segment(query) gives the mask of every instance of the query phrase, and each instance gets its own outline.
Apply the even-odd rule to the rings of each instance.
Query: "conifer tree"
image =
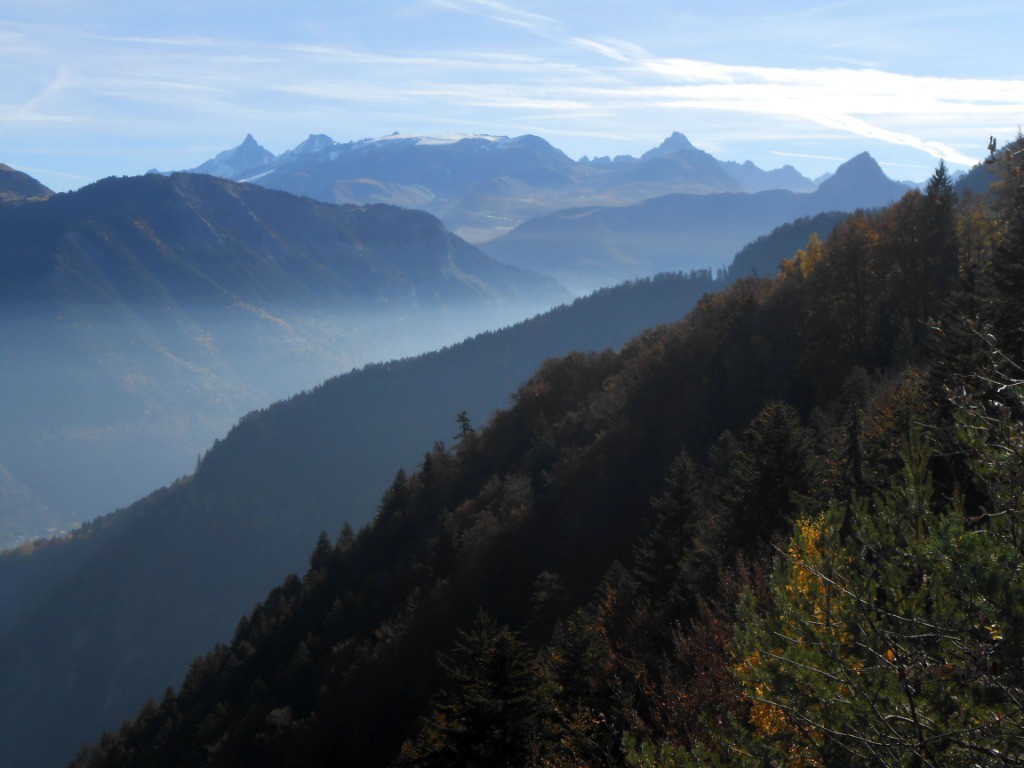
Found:
[[[550,749],[553,712],[548,687],[542,684],[540,670],[531,650],[508,627],[500,627],[481,610],[472,629],[461,633],[453,655],[440,658],[448,683],[447,689],[435,699],[432,713],[425,720],[419,735],[404,746],[399,761],[400,765],[449,766],[453,768],[499,768],[538,765],[541,753]]]
[[[558,747],[549,757],[555,766],[593,766],[618,764],[620,735],[616,726],[620,714],[615,709],[609,683],[612,652],[602,627],[590,610],[579,608],[559,624],[545,658],[545,670],[556,690],[557,721],[559,732]]]
[[[1018,359],[1024,352],[1024,234],[1024,135],[1018,135],[1016,141],[1007,146],[998,156],[996,164],[1000,178],[997,199],[1001,223],[999,240],[992,258],[993,286],[992,326],[999,344],[1005,352]]]
[[[663,494],[652,501],[655,517],[651,530],[635,547],[634,574],[646,596],[655,601],[678,607],[691,585],[684,583],[688,563],[686,556],[691,552],[701,524],[709,524],[704,509],[705,504],[703,483],[698,468],[686,454],[682,453],[674,460],[668,476],[668,488]]]
[[[739,449],[722,483],[720,498],[728,521],[727,542],[732,547],[748,552],[759,545],[767,545],[771,536],[791,523],[800,508],[817,489],[819,472],[809,432],[801,423],[799,414],[789,405],[776,401],[768,404],[750,424],[742,436]]]
[[[716,733],[728,747],[723,754],[699,748],[686,757],[673,752],[671,760],[699,764],[822,766],[866,765],[919,766],[1020,765],[1024,760],[1024,676],[1019,663],[1024,653],[1024,543],[1021,514],[1024,503],[1024,452],[1019,403],[1024,397],[1024,370],[994,349],[992,366],[976,374],[1001,382],[1001,403],[978,404],[962,389],[955,406],[961,450],[974,475],[972,482],[986,491],[985,501],[965,508],[962,498],[942,499],[934,492],[929,471],[930,451],[920,435],[911,434],[904,445],[902,472],[885,492],[800,519],[771,581],[771,606],[747,597],[736,622],[735,669],[750,704],[746,715]],[[650,747],[635,754],[656,759]]]

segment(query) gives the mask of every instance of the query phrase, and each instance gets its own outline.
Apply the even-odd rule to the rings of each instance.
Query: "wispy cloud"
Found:
[[[977,160],[942,142],[915,132],[895,130],[886,126],[887,121],[913,120],[920,124],[966,113],[1016,114],[1024,104],[1024,81],[916,77],[870,69],[832,68],[808,69],[738,66],[688,59],[651,57],[637,63],[668,81],[684,84],[662,91],[670,104],[680,108],[716,110],[798,118],[842,132],[895,145],[906,146],[957,164],[972,164]]]
[[[928,123],[944,122],[961,114],[1012,116],[1024,109],[1024,80],[919,77],[885,71],[876,67],[845,66],[822,68],[744,66],[699,59],[658,56],[631,42],[563,34],[562,42],[614,63],[628,86],[591,94],[594,100],[602,98],[621,107],[730,112],[799,120],[848,135],[914,149],[957,164],[973,164],[977,159],[928,134]],[[863,0],[848,0],[784,16],[778,23],[812,24],[859,4]],[[477,13],[508,13],[507,5],[491,0],[435,0],[437,5],[452,10]],[[519,26],[547,38],[568,26],[554,19],[544,17]],[[660,79],[665,85],[660,87],[644,74]],[[531,99],[528,105],[539,106],[538,99]]]
[[[54,77],[48,81],[42,89],[27,101],[13,108],[5,118],[5,121],[18,122],[37,122],[52,119],[56,116],[42,114],[42,109],[60,93],[75,86],[78,81],[67,68],[60,67]]]
[[[974,12],[948,3],[923,15],[924,0],[886,6],[885,19],[866,21],[865,2],[874,14],[883,13],[880,0],[847,0],[807,9],[775,11],[752,0],[738,0],[739,10],[680,10],[669,0],[635,0],[628,13],[577,1],[556,4],[513,0],[406,0],[373,4],[356,16],[339,5],[318,5],[315,17],[301,4],[230,22],[198,2],[154,16],[145,6],[122,0],[103,0],[110,13],[97,15],[79,3],[58,4],[68,13],[36,12],[32,3],[14,20],[0,20],[0,124],[6,161],[54,167],[49,151],[89,153],[104,173],[130,171],[132,166],[110,167],[108,157],[133,153],[139,167],[183,167],[206,158],[182,153],[212,150],[250,131],[275,149],[290,146],[311,131],[326,131],[341,140],[402,130],[462,129],[487,133],[533,132],[566,139],[557,145],[577,156],[643,152],[673,130],[684,130],[699,146],[726,158],[770,163],[773,153],[804,159],[816,170],[866,148],[883,161],[972,163],[991,133],[1009,138],[1024,117],[1024,80],[1010,54],[1000,54],[991,69],[1008,77],[988,76],[985,52],[954,65],[931,66],[949,44],[926,37],[938,22],[968,25]],[[992,0],[1002,14],[1014,7],[1009,0]],[[923,78],[914,71],[942,72],[947,76]],[[947,75],[963,71],[984,74],[973,78]],[[929,62],[914,70],[915,55]]]
[[[584,38],[576,37],[570,37],[569,41],[579,47],[593,51],[605,57],[618,62],[629,63],[633,61],[635,57],[627,53],[612,45]]]
[[[446,9],[479,15],[509,26],[520,28],[538,34],[552,34],[562,27],[561,23],[553,17],[523,10],[497,0],[431,0],[433,5]]]
[[[215,49],[224,46],[226,40],[210,37],[136,36],[121,36],[90,34],[84,34],[83,38],[97,41],[103,43],[113,43],[146,46],[160,46],[178,48],[211,48]]]

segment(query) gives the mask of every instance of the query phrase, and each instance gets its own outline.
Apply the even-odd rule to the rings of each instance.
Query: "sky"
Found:
[[[907,0],[842,0],[824,3],[751,0],[705,3],[670,0],[519,2],[512,0],[245,0],[174,0],[0,0],[0,160],[61,192],[107,176],[192,168],[251,134],[274,154],[293,147],[313,133],[324,133],[341,142],[391,134],[469,133],[541,136],[573,158],[644,153],[675,131],[722,160],[752,161],[766,170],[790,164],[812,179],[866,149],[893,178],[920,181],[930,176],[940,158],[957,171],[985,158],[990,134],[1001,143],[1013,139],[1024,122],[1024,65],[1019,54],[1020,0],[974,3]]]

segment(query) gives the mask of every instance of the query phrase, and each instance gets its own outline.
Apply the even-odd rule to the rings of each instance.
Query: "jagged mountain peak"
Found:
[[[310,134],[306,139],[291,150],[290,152],[297,155],[304,154],[310,154],[318,152],[337,143],[334,139],[325,134]]]
[[[234,157],[251,152],[265,153],[273,157],[272,153],[265,149],[254,137],[252,133],[247,133],[243,141],[235,147],[220,153],[215,157]]]
[[[823,198],[842,195],[848,198],[852,195],[855,200],[859,191],[870,192],[872,203],[864,202],[860,205],[878,205],[884,202],[890,202],[902,196],[910,187],[889,178],[869,152],[865,151],[855,156],[838,167],[833,175],[820,184],[817,194]],[[884,197],[889,199],[879,199],[880,194]]]
[[[869,152],[865,151],[857,155],[840,165],[829,179],[822,183],[824,189],[827,185],[836,186],[843,183],[862,182],[868,180],[877,180],[883,177],[887,179],[881,167]]]
[[[881,173],[881,168],[877,162],[868,151],[863,151],[838,167],[837,173],[841,172],[844,168],[849,169],[859,168],[870,169],[876,169]]]
[[[255,139],[251,133],[247,133],[245,139],[237,146],[219,153],[213,158],[192,169],[193,173],[213,175],[237,180],[249,175],[251,171],[266,165],[275,159],[275,155],[265,148]]]
[[[698,149],[681,133],[675,130],[671,135],[664,140],[659,146],[644,153],[641,157],[642,160],[658,157],[679,152],[694,151]]]

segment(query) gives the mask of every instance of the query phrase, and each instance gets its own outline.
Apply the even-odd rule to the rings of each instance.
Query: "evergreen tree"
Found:
[[[933,251],[931,260],[934,266],[934,273],[929,283],[928,293],[933,297],[941,297],[946,291],[946,287],[956,276],[958,265],[959,240],[957,228],[956,209],[958,201],[956,192],[944,161],[940,162],[927,185],[925,195],[929,215],[928,232]]]
[[[674,460],[667,479],[668,487],[664,493],[652,501],[655,519],[650,532],[634,547],[635,557],[634,574],[641,588],[648,598],[662,606],[672,615],[678,615],[689,597],[699,590],[702,577],[698,554],[694,551],[702,538],[701,527],[712,524],[707,509],[703,482],[700,471],[688,455],[682,453]]]
[[[316,572],[325,572],[329,566],[332,556],[333,549],[326,531],[321,531],[309,560],[310,570]]]
[[[616,711],[609,681],[612,657],[611,648],[601,626],[590,611],[582,608],[576,610],[558,626],[546,655],[545,671],[556,689],[557,720],[559,731],[558,748],[548,757],[555,766],[583,766],[618,765],[620,755],[618,723],[621,713]]]
[[[500,627],[481,611],[473,627],[461,634],[452,657],[442,657],[441,662],[448,680],[447,689],[435,699],[432,713],[425,721],[418,737],[404,746],[399,765],[444,766],[454,768],[504,768],[538,765],[541,754],[551,748],[553,711],[548,688],[543,684],[539,668],[531,650],[508,627]]]
[[[997,203],[1000,219],[999,239],[992,260],[993,286],[993,299],[991,311],[991,323],[999,344],[1005,352],[1018,359],[1024,352],[1024,233],[1024,136],[1019,135],[1016,140],[999,153],[996,163],[1000,179],[998,188]]]
[[[972,496],[935,494],[929,470],[931,452],[922,437],[913,432],[904,443],[902,471],[872,499],[832,505],[824,514],[801,517],[771,580],[770,600],[745,598],[738,617],[734,644],[735,670],[749,703],[744,715],[719,723],[713,738],[724,750],[698,746],[691,755],[647,745],[634,751],[635,764],[712,764],[816,766],[907,766],[1020,765],[1024,760],[1024,612],[1024,444],[1024,369],[996,348],[990,348],[990,364],[973,375],[997,383],[998,399],[979,404],[965,387],[958,387],[952,401],[960,454],[971,473]]]
[[[768,404],[751,423],[742,436],[739,449],[721,483],[719,494],[727,527],[724,533],[728,545],[741,551],[750,552],[769,543],[771,536],[791,523],[800,509],[819,488],[819,469],[809,431],[802,424],[798,413],[789,405],[776,401]]]

